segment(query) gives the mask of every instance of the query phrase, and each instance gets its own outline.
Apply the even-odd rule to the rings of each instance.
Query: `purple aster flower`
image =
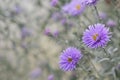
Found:
[[[56,6],[58,4],[58,0],[51,0],[50,4],[52,5],[50,6]]]
[[[68,48],[62,52],[61,57],[60,55],[60,60],[59,64],[61,69],[64,71],[70,71],[75,69],[77,64],[82,57],[82,56],[81,52],[77,49],[73,47],[70,47]]]
[[[93,5],[97,5],[96,4],[98,0],[82,0],[83,3],[87,5],[91,5],[89,6]]]
[[[108,43],[106,42],[110,41],[110,35],[109,37],[110,31],[109,33],[109,28],[106,28],[104,24],[103,24],[97,23],[99,24],[90,25],[88,29],[87,28],[83,35],[83,38],[82,38],[85,45],[86,45],[91,48],[94,48],[103,47]]]
[[[108,27],[113,27],[117,25],[116,21],[115,21],[111,19],[109,19],[106,24]]]
[[[54,80],[54,75],[49,75],[48,78],[48,80]]]
[[[82,11],[84,11],[86,6],[84,4],[83,5],[81,0],[73,0],[68,4],[67,4],[64,6],[63,6],[62,10],[67,13],[73,16],[79,15],[80,14],[84,12]]]

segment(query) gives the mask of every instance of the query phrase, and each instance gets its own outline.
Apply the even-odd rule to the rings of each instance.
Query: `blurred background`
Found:
[[[95,19],[91,18],[95,15],[92,12],[92,8],[88,8],[85,12],[84,16],[72,18],[66,17],[66,14],[62,14],[61,7],[61,6],[70,1],[71,0],[58,0],[62,2],[62,3],[53,4],[51,0],[0,0],[0,80],[76,80],[78,79],[75,79],[76,72],[64,72],[59,69],[59,56],[64,48],[68,47],[69,46],[78,46],[79,41],[79,37],[77,38],[76,39],[76,35],[82,36],[83,31],[86,29],[87,25],[91,25],[90,24],[95,22]],[[97,6],[99,13],[102,17],[100,17],[105,19],[106,15],[110,16],[114,14],[111,9],[114,9],[112,8],[110,0],[100,0]],[[114,8],[120,9],[119,8],[119,1]],[[116,17],[110,17],[110,21],[112,19],[113,21],[117,19]],[[83,80],[82,75],[78,75],[82,77],[78,80]],[[109,20],[108,17],[107,20],[104,21],[106,22]],[[119,34],[118,32],[118,36],[120,36]],[[81,23],[80,25],[78,24]]]

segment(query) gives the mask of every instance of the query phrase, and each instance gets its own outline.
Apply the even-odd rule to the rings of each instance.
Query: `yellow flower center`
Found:
[[[81,7],[78,3],[78,5],[76,5],[76,9],[79,10],[81,9]]]
[[[95,42],[97,40],[98,34],[94,34],[92,37]]]
[[[72,62],[72,58],[68,58],[68,62]]]

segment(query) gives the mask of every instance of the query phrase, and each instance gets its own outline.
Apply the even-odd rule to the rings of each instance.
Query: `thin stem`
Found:
[[[103,49],[106,55],[108,55],[107,51],[106,51],[104,47]]]
[[[101,21],[99,15],[98,11],[96,6],[94,6],[95,11],[97,19],[97,21],[101,22],[99,21]]]
[[[91,21],[89,17],[88,19],[88,17],[85,13],[84,16],[92,25],[92,19]]]
[[[107,52],[104,47],[103,49],[108,58],[111,60],[111,55],[108,53]]]

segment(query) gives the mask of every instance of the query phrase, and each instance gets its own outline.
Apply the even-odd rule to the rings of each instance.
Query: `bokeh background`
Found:
[[[94,22],[97,21],[93,18],[95,14],[93,14],[93,8],[90,8],[86,9],[84,16],[72,18],[64,18],[67,15],[64,15],[60,14],[61,9],[59,3],[59,7],[54,7],[50,5],[51,0],[0,0],[0,80],[75,80],[77,79],[72,79],[76,74],[73,72],[64,72],[59,69],[59,56],[64,48],[68,47],[69,46],[78,46],[79,40],[75,35],[82,34],[86,27],[83,27],[89,25]],[[109,16],[113,15],[111,8],[112,9],[113,9],[109,3],[108,1],[107,4],[104,0],[100,0],[97,6],[98,9],[100,13],[105,13]],[[83,80],[82,77],[82,73],[78,75],[81,76],[81,78],[77,80]],[[62,19],[58,19],[60,15],[61,16],[63,17]],[[110,17],[115,20],[116,20],[116,17]],[[116,35],[120,36],[119,32],[118,31]],[[117,5],[116,7],[119,9]],[[89,18],[90,20],[87,19]]]

